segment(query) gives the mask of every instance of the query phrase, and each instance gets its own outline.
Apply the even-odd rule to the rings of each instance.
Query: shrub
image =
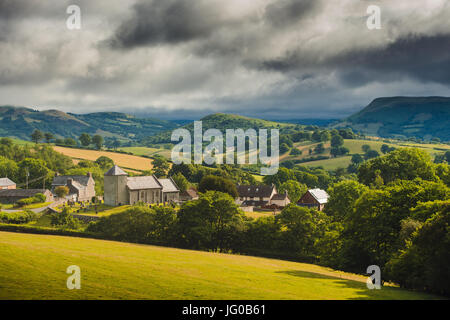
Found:
[[[30,210],[25,210],[24,212],[6,213],[0,213],[0,222],[4,223],[13,224],[25,224],[35,220],[39,218],[41,216],[40,215]]]
[[[46,201],[46,196],[44,194],[40,193],[39,193],[34,196],[35,202],[33,203],[45,203]]]
[[[19,199],[21,200],[17,201],[17,206],[18,204],[21,208],[22,207],[33,204],[34,202],[35,204],[36,199],[33,197],[29,198]]]

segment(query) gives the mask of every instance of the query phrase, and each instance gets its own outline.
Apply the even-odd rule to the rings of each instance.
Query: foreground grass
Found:
[[[380,290],[367,290],[363,276],[342,273],[318,266],[270,259],[202,252],[133,244],[88,239],[0,232],[0,299],[195,299],[377,299],[431,299],[439,297],[420,293],[411,292],[391,287],[384,287]],[[67,276],[66,269],[72,265],[78,265],[81,269],[81,290],[67,290],[66,285]]]

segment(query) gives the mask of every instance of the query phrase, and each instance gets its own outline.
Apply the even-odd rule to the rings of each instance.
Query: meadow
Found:
[[[386,285],[380,290],[367,290],[364,276],[346,273],[314,265],[262,258],[186,250],[80,238],[0,232],[0,299],[172,299],[182,300],[193,299],[229,300],[234,299],[282,299],[296,300],[325,299],[441,299],[437,296],[404,290]],[[81,290],[67,290],[66,283],[68,276],[66,270],[71,264],[81,267]]]

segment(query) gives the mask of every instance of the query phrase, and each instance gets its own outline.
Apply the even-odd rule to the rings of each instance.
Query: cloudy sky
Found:
[[[191,119],[215,112],[226,112],[272,119],[313,118],[340,118],[360,109],[376,97],[404,95],[409,96],[449,96],[450,80],[450,0],[239,0],[70,0],[0,0],[0,105],[27,106],[42,110],[53,108],[76,113],[99,111],[121,111],[145,114],[160,118]],[[81,8],[81,30],[69,30],[66,25],[67,7],[73,3]],[[378,5],[381,9],[381,30],[369,30],[366,26],[368,5]]]

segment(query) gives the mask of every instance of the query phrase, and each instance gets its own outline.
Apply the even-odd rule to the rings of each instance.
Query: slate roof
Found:
[[[49,190],[41,189],[3,189],[5,190],[0,190],[0,197],[21,197],[26,198],[35,196],[36,194],[40,193],[44,194],[44,193]]]
[[[183,192],[181,192],[180,197],[189,198],[197,198],[198,196],[198,194],[196,190],[192,188],[190,188]]]
[[[68,179],[72,179],[74,182],[74,186],[76,182],[77,183],[80,185],[85,186],[89,185],[88,184],[89,178],[87,175],[77,176],[79,175],[69,175],[67,176],[55,176],[52,183],[52,186],[65,186],[67,185],[67,181]]]
[[[0,178],[0,187],[6,187],[14,185],[15,185],[17,184],[8,178]]]
[[[127,187],[131,190],[136,190],[155,189],[162,189],[163,187],[158,181],[158,179],[154,176],[144,176],[140,177],[128,177],[127,182]]]
[[[275,194],[272,198],[272,200],[286,200],[288,197],[288,195],[286,194]]]
[[[124,171],[119,167],[120,166],[115,165],[103,175],[108,176],[114,176],[129,175]]]
[[[253,185],[238,185],[237,188],[237,192],[238,190],[239,197],[270,197],[275,187],[274,186],[262,185],[257,186]]]
[[[321,189],[313,189],[308,192],[321,204],[326,204],[328,201],[329,196],[326,191],[325,191]]]
[[[163,188],[163,190],[161,190],[165,193],[170,192],[179,192],[179,190],[174,181],[170,178],[168,179],[158,179]]]

